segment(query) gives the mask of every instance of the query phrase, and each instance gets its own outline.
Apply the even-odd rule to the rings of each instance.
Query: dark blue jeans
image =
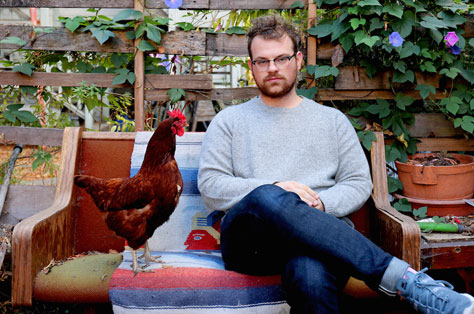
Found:
[[[350,276],[363,280],[373,289],[377,289],[385,270],[390,262],[392,257],[346,223],[335,217],[309,206],[294,193],[288,192],[275,185],[264,185],[251,192],[227,212],[221,224],[221,251],[227,269],[251,275],[262,275],[281,274],[283,285],[292,313],[338,313],[338,296]]]

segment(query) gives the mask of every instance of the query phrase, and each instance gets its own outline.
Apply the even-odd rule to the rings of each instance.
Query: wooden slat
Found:
[[[374,100],[378,98],[385,99],[394,99],[395,96],[391,90],[337,90],[329,88],[325,89],[319,89],[318,93],[315,98],[315,100],[323,101],[334,100]],[[416,99],[421,99],[419,92],[414,90],[407,90],[402,92],[405,95],[410,96]],[[436,95],[430,95],[429,99],[442,99],[448,95],[443,92],[437,91]]]
[[[135,118],[134,116],[135,124],[135,131],[144,131],[144,86],[145,76],[144,69],[145,65],[144,60],[145,60],[143,51],[136,49],[134,52],[134,73],[136,78],[134,84],[134,99]],[[134,9],[143,13],[144,11],[143,0],[134,0]],[[138,46],[140,41],[139,39],[135,39],[135,46]],[[139,27],[139,23],[135,26],[135,30]]]
[[[438,269],[461,268],[471,267],[474,259],[474,241],[455,241],[443,243],[429,242],[424,241],[421,252],[421,257],[422,267],[428,267],[431,269]]]
[[[22,127],[0,126],[0,140],[12,142],[17,144],[32,145],[60,146],[62,145],[63,134],[64,130],[62,129],[30,128],[32,127]]]
[[[417,143],[417,150],[420,151],[474,151],[474,139],[454,138],[420,138],[421,143]]]
[[[127,84],[112,85],[115,74],[99,73],[56,73],[34,72],[31,77],[20,73],[10,72],[0,72],[0,85],[31,86],[80,86],[84,82],[101,87],[130,88],[133,86]],[[145,88],[156,88],[165,89],[174,88],[195,89],[210,90],[212,87],[212,75],[167,75],[149,74],[145,76]]]
[[[337,91],[333,89],[319,89],[318,93],[315,97],[316,101],[325,102],[323,101],[354,100],[374,100],[378,98],[385,99],[394,99],[395,96],[391,90],[378,90],[374,91],[364,90],[345,90]],[[195,101],[198,100],[232,100],[250,98],[258,95],[259,93],[257,87],[245,87],[243,88],[225,88],[213,89],[209,92],[203,91],[197,91],[187,90],[185,100]],[[166,90],[145,90],[145,99],[157,101],[166,101],[170,98],[166,95]],[[405,96],[406,94],[416,99],[422,99],[418,91],[408,90],[403,92]],[[436,95],[430,97],[430,99],[441,99],[447,96],[442,92],[438,91]]]
[[[52,206],[45,210],[24,220],[15,226],[12,237],[12,302],[14,306],[26,305],[31,307],[32,303],[33,286],[35,275],[53,259],[63,259],[72,255],[74,251],[74,235],[73,192],[74,188],[73,177],[77,170],[79,146],[81,135],[81,128],[65,128],[62,148],[60,172],[58,179],[55,198]]]
[[[53,33],[42,33],[36,36],[34,41],[31,41],[34,32],[32,26],[20,25],[0,25],[0,40],[10,36],[19,37],[27,42],[23,49],[62,51],[84,51],[128,53],[133,53],[134,50],[133,41],[127,39],[124,31],[119,31],[115,32],[115,36],[101,46],[89,33],[72,33],[68,30],[64,28],[54,28]],[[238,56],[245,57],[248,55],[247,48],[247,38],[243,35],[230,35],[222,33],[215,34],[195,31],[186,32],[182,31],[174,31],[163,34],[162,46],[165,54],[177,54],[207,56]],[[317,50],[318,59],[330,59],[334,50],[334,44],[318,45]],[[0,48],[7,49],[15,49],[19,48],[17,45],[0,43]]]
[[[420,113],[415,115],[415,121],[413,125],[409,126],[409,130],[412,137],[451,137],[460,136],[464,134],[460,128],[454,128],[452,121],[448,120],[445,115],[437,113]]]
[[[145,88],[162,89],[176,88],[191,89],[204,90],[208,90],[212,89],[212,75],[165,75],[149,74],[145,76]]]
[[[345,67],[339,67],[339,74],[336,78],[334,90],[387,90],[391,89],[391,85],[390,81],[393,76],[393,71],[389,71],[375,74],[373,78],[369,78],[364,68],[355,66],[349,66]],[[418,83],[431,85],[436,88],[439,88],[439,74],[430,74],[428,75],[420,73],[416,73]],[[399,84],[393,83],[397,88],[413,89],[415,85],[410,83],[408,84]]]
[[[82,51],[111,52],[134,53],[134,48],[133,41],[126,38],[126,31],[119,31],[115,32],[115,37],[110,39],[102,45],[88,33],[77,32],[73,33],[65,28],[56,28],[50,33],[42,33],[34,37],[33,41],[31,40],[34,33],[32,26],[16,25],[0,25],[0,40],[10,36],[19,37],[28,43],[22,49],[62,51]],[[161,44],[166,54],[206,55],[206,33],[193,31],[186,32],[180,31],[165,33]],[[16,45],[0,43],[0,48],[5,49],[15,49],[20,47]]]

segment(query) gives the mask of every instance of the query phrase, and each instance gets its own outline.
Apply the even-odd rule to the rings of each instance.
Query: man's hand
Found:
[[[320,199],[319,200],[319,195],[306,185],[295,181],[283,181],[281,182],[277,182],[274,184],[280,187],[287,191],[296,193],[300,198],[302,200],[308,204],[309,206],[314,207],[322,211],[325,211],[324,205]]]

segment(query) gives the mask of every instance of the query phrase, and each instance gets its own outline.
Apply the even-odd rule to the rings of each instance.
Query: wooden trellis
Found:
[[[56,28],[51,32],[34,36],[33,26],[7,25],[0,25],[0,40],[9,36],[19,37],[26,42],[24,49],[61,51],[79,51],[135,53],[135,118],[137,131],[144,130],[144,101],[168,101],[167,89],[175,87],[187,90],[185,100],[232,100],[253,97],[259,93],[255,87],[213,89],[211,75],[144,75],[144,53],[136,50],[134,41],[126,38],[125,31],[118,31],[114,38],[109,39],[105,44],[101,45],[87,33],[72,33],[65,28]],[[163,35],[162,48],[166,54],[177,54],[203,56],[247,56],[246,37],[242,35],[214,34],[196,31],[172,31]],[[394,96],[388,85],[387,73],[378,74],[375,78],[369,79],[361,67],[340,67],[340,73],[336,79],[335,88],[320,89],[314,100],[320,101],[356,99],[393,99]],[[11,72],[0,72],[0,85],[55,86],[79,86],[83,80],[101,87],[132,87],[125,85],[112,85],[113,74],[72,73],[33,73],[31,77]],[[109,0],[95,1],[73,0],[62,1],[56,0],[0,0],[0,7],[94,8],[134,8],[141,11],[145,9],[167,9],[163,0]],[[295,0],[262,0],[258,1],[240,0],[183,0],[183,9],[205,9],[218,10],[241,9],[289,9]],[[307,64],[316,64],[317,60],[329,60],[336,49],[332,43],[318,43],[318,38],[308,35],[306,48]],[[316,6],[312,0],[308,0],[308,28],[312,27],[316,21]],[[464,25],[465,37],[474,37],[474,24],[469,22]],[[2,43],[0,48],[17,49],[16,45]],[[419,99],[420,95],[415,91],[407,90],[406,94]],[[444,94],[439,90],[432,98],[444,98]],[[418,76],[426,81],[434,82],[433,78]]]

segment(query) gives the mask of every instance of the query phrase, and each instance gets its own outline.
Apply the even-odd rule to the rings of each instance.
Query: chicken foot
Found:
[[[150,262],[160,263],[164,262],[158,258],[162,257],[160,256],[153,256],[151,255],[151,251],[148,244],[148,241],[146,241],[144,247],[144,253],[138,258],[145,258],[145,267],[149,266],[150,264]]]

